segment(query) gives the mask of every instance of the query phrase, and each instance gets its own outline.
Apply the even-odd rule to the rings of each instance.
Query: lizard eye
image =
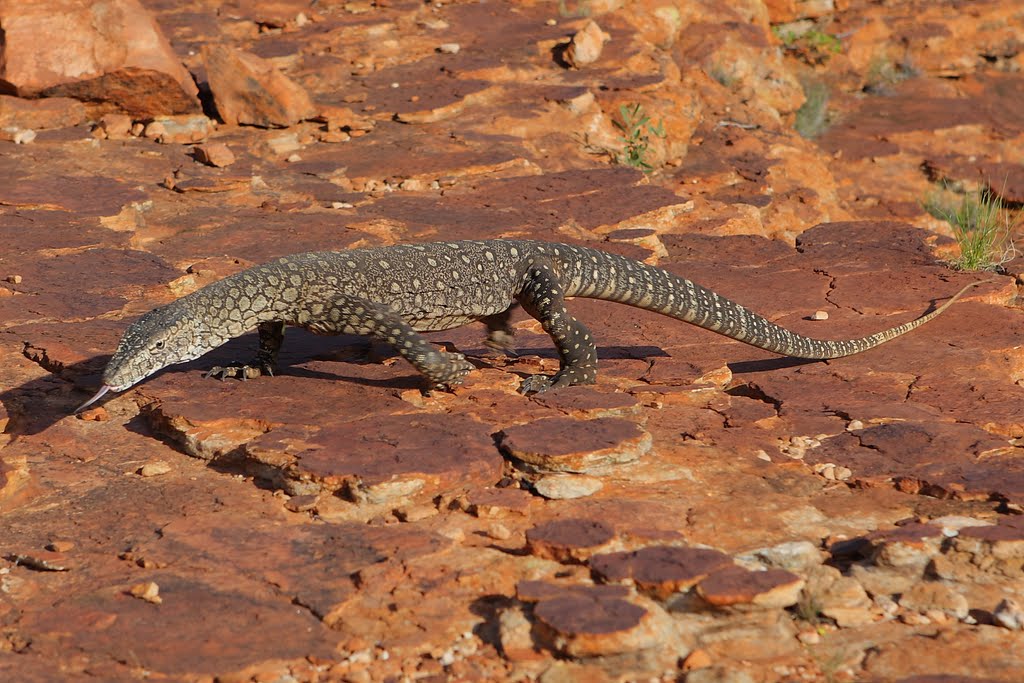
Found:
[[[162,350],[164,347],[164,341],[160,340],[162,341],[157,341],[154,346],[154,350]]]

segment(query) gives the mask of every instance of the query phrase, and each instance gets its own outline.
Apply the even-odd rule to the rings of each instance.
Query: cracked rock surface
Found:
[[[1018,259],[984,275],[949,268],[957,250],[950,225],[924,210],[933,191],[958,197],[986,186],[1018,214],[1024,197],[1024,20],[1013,2],[921,3],[639,0],[635,2],[319,1],[59,0],[0,6],[0,402],[0,681],[354,681],[478,680],[709,681],[1019,681],[1024,667],[1024,359]],[[477,367],[456,391],[424,394],[415,371],[388,349],[354,337],[323,338],[289,329],[275,376],[239,381],[203,379],[203,370],[252,356],[254,333],[70,416],[91,392],[126,326],[140,314],[249,266],[291,252],[500,236],[573,242],[643,260],[700,283],[793,330],[821,338],[859,337],[912,319],[969,283],[988,279],[935,321],[870,353],[822,363],[786,359],[642,310],[579,298],[567,304],[599,342],[599,382],[527,397],[516,392],[524,376],[556,371],[559,357],[537,322],[517,311],[512,354],[487,348],[480,324],[430,336]]]

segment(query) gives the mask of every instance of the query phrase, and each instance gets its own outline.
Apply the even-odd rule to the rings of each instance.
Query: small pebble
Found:
[[[431,503],[424,503],[424,504],[404,506],[393,511],[395,515],[400,521],[410,523],[416,522],[434,516],[438,514],[437,506]]]
[[[27,129],[22,129],[15,133],[12,139],[15,144],[27,144],[33,142],[36,137],[35,131]]]
[[[601,490],[604,484],[599,478],[585,475],[561,474],[553,474],[539,478],[534,484],[534,490],[540,495],[548,499],[561,500],[580,498],[589,496]]]
[[[171,467],[166,461],[152,461],[141,466],[136,472],[143,477],[151,477],[165,474],[171,471]]]
[[[10,275],[6,277],[6,281],[13,284],[20,284],[23,279],[21,275]]]
[[[822,310],[818,310],[813,313],[810,317],[811,320],[821,321],[824,320],[828,320],[829,316],[827,312]]]
[[[563,56],[566,63],[575,68],[579,68],[597,62],[602,52],[604,44],[608,37],[595,22],[591,20],[580,30],[574,35],[566,49]]]
[[[849,422],[846,428],[847,431],[855,431],[864,429],[864,423],[860,420],[855,419]]]
[[[771,457],[764,450],[760,450],[756,452],[756,457],[761,460],[768,462],[772,462]]]
[[[456,54],[460,51],[461,47],[459,43],[444,43],[437,47],[438,52],[446,54]]]
[[[915,612],[901,614],[900,621],[909,625],[926,625],[931,623],[930,619],[923,614]]]
[[[992,615],[995,623],[1005,628],[1012,630],[1024,630],[1024,609],[1017,601],[1012,598],[1004,598],[996,607]]]
[[[288,498],[284,503],[284,508],[292,512],[307,512],[316,508],[318,500],[316,495],[296,495]]]
[[[820,643],[822,639],[820,633],[816,630],[809,630],[798,633],[797,637],[801,642],[807,645],[815,645]]]
[[[46,547],[46,549],[53,552],[67,552],[73,549],[75,545],[72,541],[62,539],[51,541]]]
[[[102,422],[109,419],[109,415],[105,407],[99,406],[80,412],[77,416],[79,420]]]
[[[233,153],[226,144],[218,142],[213,142],[195,147],[193,154],[198,161],[204,164],[215,167],[225,167],[235,162],[235,157]]]
[[[303,159],[299,154],[295,153],[287,157],[286,161],[290,163],[295,163],[300,161]]]
[[[133,585],[128,592],[133,596],[156,605],[162,603],[162,599],[159,595],[159,586],[154,582],[146,582]]]
[[[512,532],[507,527],[500,523],[494,523],[489,526],[487,531],[488,536],[496,540],[507,540],[512,536]]]
[[[695,649],[683,660],[681,667],[684,672],[710,667],[713,663],[711,656],[707,651],[700,649]]]

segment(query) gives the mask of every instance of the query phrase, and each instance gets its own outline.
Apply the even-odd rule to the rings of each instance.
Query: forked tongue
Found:
[[[97,401],[107,393],[112,388],[108,385],[103,385],[100,389],[94,396],[74,410],[73,414],[80,412]]]

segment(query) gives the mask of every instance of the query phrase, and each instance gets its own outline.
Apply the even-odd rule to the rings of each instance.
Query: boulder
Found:
[[[74,0],[40,0],[32,2],[0,0],[0,31],[5,38],[0,44],[0,91],[25,97],[65,96],[87,101],[110,102],[129,114],[141,116],[198,112],[197,88],[189,73],[177,57],[151,14],[136,0],[99,0],[85,4]]]

